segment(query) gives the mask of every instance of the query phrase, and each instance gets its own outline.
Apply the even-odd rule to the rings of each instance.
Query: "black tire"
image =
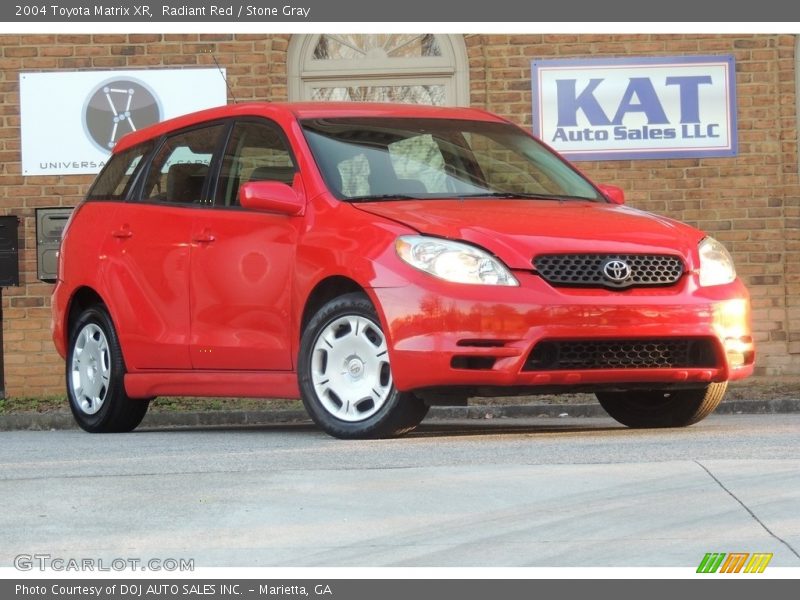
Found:
[[[684,427],[699,422],[715,410],[724,396],[728,382],[713,383],[701,388],[677,390],[633,390],[621,392],[596,392],[599,402],[609,415],[622,424],[632,428],[653,428]]]
[[[150,399],[132,399],[127,396],[124,386],[125,364],[116,332],[105,306],[95,305],[83,311],[71,325],[66,365],[66,380],[67,394],[72,413],[79,426],[86,431],[93,433],[127,432],[136,428],[145,416],[149,405]]]
[[[329,301],[311,318],[302,335],[298,363],[298,379],[303,403],[312,420],[323,430],[334,437],[345,439],[362,439],[395,437],[413,430],[427,414],[428,406],[413,394],[398,391],[393,384],[385,340],[378,316],[370,300],[363,293],[350,293]],[[333,343],[324,344],[327,338]]]

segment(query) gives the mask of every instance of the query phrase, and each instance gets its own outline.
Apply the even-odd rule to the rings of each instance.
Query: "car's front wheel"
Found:
[[[66,366],[67,393],[72,414],[81,428],[92,433],[125,432],[135,429],[145,416],[149,403],[147,399],[132,399],[127,396],[124,386],[125,365],[116,332],[107,310],[101,304],[85,309],[71,326]]]
[[[305,328],[301,341],[298,369],[299,384],[304,405],[314,422],[332,436],[340,438],[378,438],[398,436],[415,428],[428,412],[428,406],[413,394],[398,391],[393,383],[390,359],[386,339],[375,310],[369,299],[362,293],[350,293],[334,299],[320,308]]]
[[[651,428],[684,427],[698,422],[714,411],[721,401],[727,388],[727,382],[719,382],[698,388],[677,390],[634,390],[619,392],[598,392],[596,395],[602,407],[616,420],[624,425],[634,428]]]

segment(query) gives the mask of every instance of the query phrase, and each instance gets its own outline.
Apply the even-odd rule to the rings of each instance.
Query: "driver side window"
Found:
[[[277,181],[293,186],[296,167],[287,143],[278,126],[266,121],[242,121],[236,123],[223,157],[222,166],[216,193],[216,206],[239,206],[238,192],[241,185],[253,181]]]

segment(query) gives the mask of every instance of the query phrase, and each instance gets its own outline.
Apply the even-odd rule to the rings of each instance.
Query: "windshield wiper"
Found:
[[[595,202],[599,199],[578,196],[547,194],[535,194],[506,192],[488,192],[484,193],[459,195],[458,198],[505,198],[512,199],[516,198],[523,199],[553,200],[564,201],[588,201]]]
[[[457,198],[461,200],[466,199],[490,198],[513,199],[556,200],[561,202],[566,201],[585,201],[596,202],[600,200],[598,199],[577,196],[546,194],[535,194],[504,192],[487,192],[483,193],[469,194],[448,194],[433,196],[425,196],[402,194],[380,194],[349,197],[345,197],[344,200],[351,203],[390,201],[399,200],[419,200]]]
[[[403,200],[417,200],[422,199],[421,197],[404,194],[376,194],[374,195],[367,195],[350,197],[346,197],[344,201],[353,202],[367,202],[380,201]]]

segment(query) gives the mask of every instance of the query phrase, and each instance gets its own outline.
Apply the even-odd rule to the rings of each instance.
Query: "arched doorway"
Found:
[[[313,34],[291,36],[288,52],[289,100],[402,102],[437,105],[469,105],[469,76],[467,55],[463,36],[439,34]]]

